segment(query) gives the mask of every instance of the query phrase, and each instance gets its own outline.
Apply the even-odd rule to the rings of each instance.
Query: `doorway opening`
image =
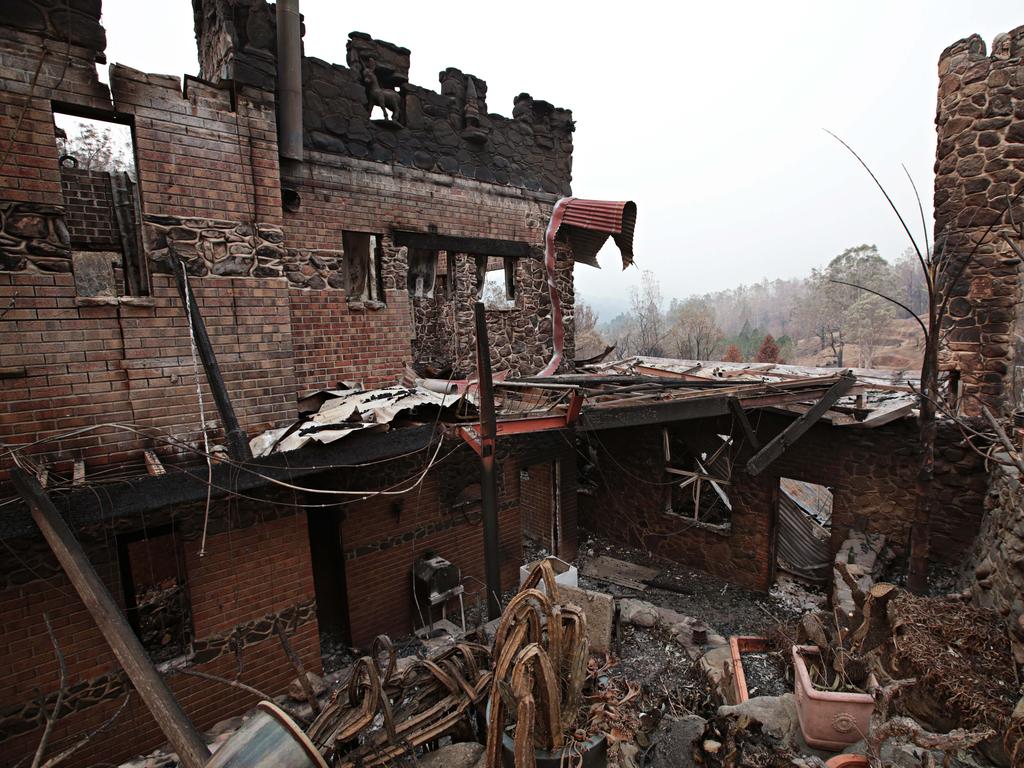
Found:
[[[784,573],[802,582],[817,585],[824,585],[830,579],[832,568],[830,543],[833,500],[833,492],[824,486],[783,477],[779,480],[775,556],[776,574]]]
[[[345,564],[341,539],[342,512],[339,508],[313,509],[307,513],[310,552],[320,636],[321,652],[325,671],[332,671],[348,661],[348,650],[351,643]]]

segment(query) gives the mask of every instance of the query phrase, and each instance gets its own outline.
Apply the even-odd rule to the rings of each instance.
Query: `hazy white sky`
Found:
[[[487,80],[489,111],[510,115],[514,96],[523,91],[572,110],[576,122],[573,191],[579,197],[634,200],[639,208],[635,246],[637,265],[657,272],[667,298],[711,291],[768,278],[801,276],[852,244],[873,243],[891,260],[907,246],[905,235],[864,172],[822,128],[839,133],[862,154],[908,213],[917,212],[900,164],[905,163],[922,193],[930,222],[937,56],[946,45],[977,31],[986,41],[1024,22],[1024,9],[1018,0],[939,0],[835,2],[535,2],[347,2],[303,0],[306,54],[343,64],[347,34],[356,29],[411,49],[411,82],[439,89],[437,73],[451,65]],[[105,0],[103,22],[108,32],[108,59],[147,71],[169,74],[198,73],[190,1]],[[611,243],[601,254],[602,270],[579,266],[576,271],[579,292],[602,308],[625,301],[629,287],[639,283],[639,268],[621,272]]]

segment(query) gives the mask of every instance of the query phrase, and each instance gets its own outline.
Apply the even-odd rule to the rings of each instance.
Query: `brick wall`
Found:
[[[366,648],[376,635],[383,633],[401,637],[420,625],[412,595],[411,569],[417,557],[429,548],[461,569],[466,589],[465,600],[467,607],[485,603],[483,541],[483,530],[479,508],[463,512],[451,508],[456,493],[466,485],[479,482],[479,463],[471,449],[464,445],[428,476],[422,486],[399,496],[382,496],[347,506],[340,528],[341,544],[344,555],[352,643]],[[518,465],[512,457],[499,458],[499,530],[502,588],[507,590],[518,584],[518,569],[521,564],[521,540]],[[426,458],[392,470],[407,478],[424,465]],[[449,619],[457,621],[452,611],[458,603],[449,605]],[[440,618],[440,606],[434,616]]]
[[[121,240],[116,218],[110,176],[107,172],[72,168],[61,168],[61,182],[66,224],[73,247],[96,250],[121,250]]]
[[[71,275],[0,273],[0,301],[16,300],[0,327],[0,349],[6,366],[24,366],[26,375],[5,380],[5,396],[0,406],[0,441],[26,444],[64,431],[115,422],[162,430],[187,443],[200,446],[199,406],[186,317],[169,276],[154,275],[151,305],[78,306]],[[252,434],[294,417],[296,390],[289,329],[288,289],[279,281],[213,278],[191,280],[240,423]],[[152,442],[134,433],[109,428],[31,449],[64,473],[76,458],[84,458],[87,468],[138,459],[137,452]],[[200,365],[199,374],[208,424],[216,425],[210,438],[217,443],[222,435],[217,413]],[[162,447],[158,453],[174,458],[174,450]]]
[[[534,540],[550,552],[552,548],[552,528],[555,508],[553,466],[546,462],[523,467],[521,471],[528,474],[527,478],[520,477],[520,505],[524,535]]]
[[[275,636],[267,636],[258,621],[269,615],[281,615],[294,647],[308,669],[320,670],[320,653],[315,614],[312,610],[313,589],[305,515],[274,508],[271,502],[216,502],[211,516],[227,515],[229,528],[217,523],[207,541],[205,557],[198,557],[199,539],[189,534],[183,543],[195,631],[196,669],[240,681],[272,695],[283,691],[295,675]],[[57,665],[42,617],[48,615],[68,666],[68,710],[55,726],[48,756],[107,720],[120,705],[127,689],[117,674],[119,667],[85,607],[48,552],[32,568],[41,575],[0,590],[0,647],[4,648],[0,669],[0,762],[9,766],[34,750],[40,736],[33,703],[39,694],[52,700],[57,688]],[[70,767],[118,761],[161,745],[165,738],[136,694],[112,727],[67,762]],[[198,728],[207,729],[220,719],[241,713],[256,703],[256,698],[228,686],[178,674],[169,679],[172,690]],[[113,595],[123,605],[113,531],[86,539],[90,560]],[[201,520],[201,510],[192,509],[193,525]]]
[[[140,191],[144,214],[203,217],[248,222],[280,223],[281,209],[274,98],[270,94],[249,88],[220,88],[189,78],[183,94],[180,78],[146,73],[119,64],[111,67],[110,82],[116,110],[133,116]]]
[[[337,386],[338,381],[360,382],[366,388],[391,386],[397,383],[407,362],[411,361],[409,297],[405,291],[387,290],[385,306],[352,309],[342,292],[304,291],[292,288],[289,292],[296,380],[299,391],[304,393]]]

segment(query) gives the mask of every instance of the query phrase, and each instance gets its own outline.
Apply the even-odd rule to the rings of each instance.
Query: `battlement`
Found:
[[[344,66],[312,57],[303,57],[303,141],[307,150],[341,155],[547,193],[570,193],[573,120],[571,112],[523,93],[515,98],[511,119],[488,111],[486,80],[452,67],[439,73],[440,92],[408,82],[411,53],[407,49],[358,31],[349,35]],[[193,0],[202,77],[215,82],[227,79],[272,91],[276,89],[276,22],[272,6],[261,0]]]

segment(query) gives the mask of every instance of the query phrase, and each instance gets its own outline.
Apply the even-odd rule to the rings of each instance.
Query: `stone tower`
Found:
[[[1024,223],[1024,195],[1010,203],[1024,187],[1024,25],[996,37],[991,54],[977,34],[950,45],[940,56],[938,66],[940,80],[936,113],[937,149],[935,168],[935,248],[949,260],[944,272],[948,282],[971,252],[975,254],[955,284],[949,287],[948,333],[943,358],[945,366],[959,374],[962,409],[965,414],[979,414],[981,402],[992,408],[1015,407],[1024,386],[1022,371],[1015,370],[1015,360],[1024,360],[1024,345],[1015,340],[1020,294],[1020,260],[1003,236],[1012,236],[1012,223]]]

